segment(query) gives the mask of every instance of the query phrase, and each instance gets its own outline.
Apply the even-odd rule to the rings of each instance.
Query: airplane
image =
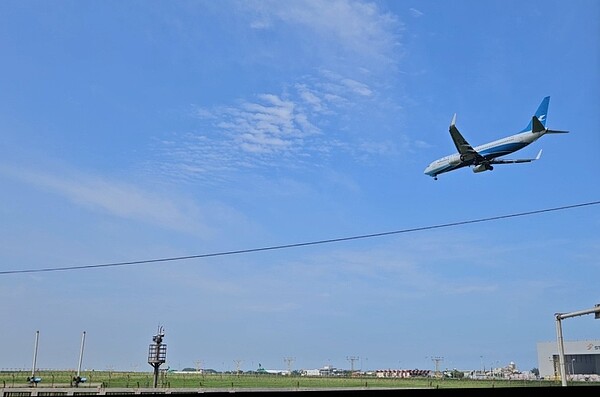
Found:
[[[437,180],[438,175],[464,167],[471,167],[474,173],[478,173],[494,169],[493,164],[510,164],[531,162],[537,160],[541,157],[542,150],[540,150],[535,158],[521,159],[503,159],[499,157],[515,152],[527,146],[546,134],[561,133],[566,133],[570,131],[553,130],[546,128],[546,121],[550,96],[546,96],[542,101],[527,127],[517,134],[496,140],[473,148],[465,139],[456,127],[456,113],[453,117],[449,129],[450,134],[458,152],[441,158],[432,162],[423,172]]]

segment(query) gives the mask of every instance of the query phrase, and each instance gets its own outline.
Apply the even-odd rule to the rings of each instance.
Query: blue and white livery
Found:
[[[541,158],[542,149],[535,158],[525,159],[501,159],[500,157],[517,151],[534,142],[547,133],[565,133],[569,131],[552,130],[545,128],[550,97],[546,96],[542,101],[527,127],[517,134],[475,147],[470,145],[456,128],[456,113],[453,117],[449,129],[450,134],[458,152],[439,159],[433,162],[423,172],[437,180],[437,175],[465,167],[471,167],[473,172],[477,173],[493,169],[493,164],[509,164],[530,162]]]

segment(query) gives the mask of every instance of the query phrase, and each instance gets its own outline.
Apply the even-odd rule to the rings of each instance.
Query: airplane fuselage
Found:
[[[516,134],[474,147],[470,145],[456,127],[456,113],[452,119],[449,129],[450,134],[458,153],[446,156],[434,161],[427,166],[423,173],[437,179],[437,175],[465,167],[472,167],[473,172],[477,173],[490,170],[497,164],[510,164],[530,162],[540,158],[541,149],[536,158],[516,159],[500,158],[519,150],[534,142],[547,133],[565,133],[569,131],[551,130],[545,127],[550,96],[546,96],[542,101],[527,127]]]
[[[521,149],[540,138],[545,132],[533,132],[529,131],[502,138],[473,148],[482,156],[488,160],[494,159],[512,153]],[[478,165],[477,159],[466,159],[463,154],[456,153],[441,158],[433,162],[425,169],[424,173],[434,177],[437,175],[467,166]]]

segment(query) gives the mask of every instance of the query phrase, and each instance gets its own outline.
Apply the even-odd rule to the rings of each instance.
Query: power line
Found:
[[[494,221],[503,219],[527,216],[576,208],[600,204],[600,200],[578,204],[551,208],[518,213],[485,218],[448,223],[429,226],[353,236],[281,245],[220,252],[176,257],[162,258],[145,260],[122,262],[73,266],[54,267],[35,269],[28,269],[0,271],[0,275],[23,273],[34,273],[64,271],[88,269],[114,267],[177,261],[213,257],[269,251],[323,244],[370,238],[406,233],[452,227],[470,224]]]

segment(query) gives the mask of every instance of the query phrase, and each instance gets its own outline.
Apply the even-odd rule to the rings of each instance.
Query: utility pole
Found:
[[[292,369],[291,371],[292,365],[292,364],[295,360],[295,358],[291,357],[285,357],[284,360],[284,362],[286,362],[287,367],[289,375],[291,375]]]
[[[203,374],[203,361],[201,360],[196,360],[196,371],[198,372],[202,372]]]
[[[359,360],[359,357],[355,356],[347,356],[346,358],[351,364],[351,374],[355,373],[354,372],[354,365],[355,361]]]
[[[236,373],[239,377],[240,371],[241,363],[244,361],[240,359],[237,359],[235,360],[234,361],[236,365]]]
[[[445,359],[442,357],[432,357],[432,361],[436,362],[435,363],[435,370],[434,375],[437,376],[440,374],[439,367],[439,363]]]

